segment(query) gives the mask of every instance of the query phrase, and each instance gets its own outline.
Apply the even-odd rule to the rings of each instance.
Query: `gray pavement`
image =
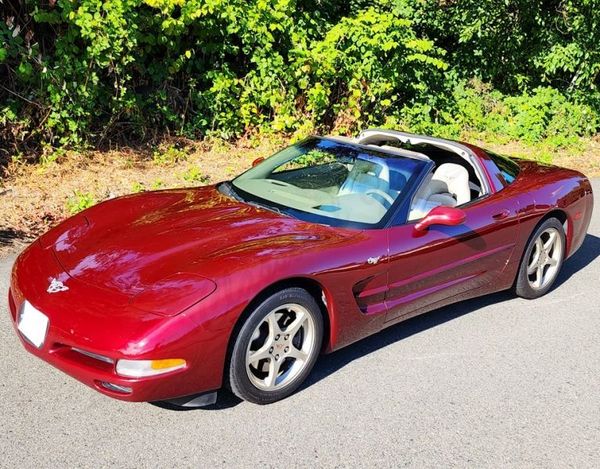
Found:
[[[148,404],[127,404],[100,395],[25,352],[12,329],[6,308],[7,280],[13,257],[0,262],[0,467],[219,467],[400,466],[423,467],[600,467],[600,189],[600,180],[595,180],[596,212],[583,248],[565,264],[556,288],[543,298],[529,302],[503,293],[442,309],[404,323],[333,354],[322,357],[304,389],[284,401],[265,407],[239,402],[225,394],[214,410],[173,411]]]

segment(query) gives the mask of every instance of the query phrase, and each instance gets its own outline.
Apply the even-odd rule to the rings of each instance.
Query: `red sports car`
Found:
[[[313,136],[255,164],[238,178],[214,186],[149,192],[109,200],[70,218],[38,239],[19,256],[14,266],[8,300],[15,328],[26,350],[104,394],[128,401],[170,401],[185,405],[205,405],[215,402],[217,390],[225,386],[242,399],[261,404],[274,402],[294,392],[307,377],[321,352],[330,352],[411,317],[454,302],[511,288],[521,297],[536,298],[551,289],[564,261],[582,245],[592,212],[592,191],[589,181],[579,172],[499,156],[468,144],[388,130],[371,129],[352,139]]]

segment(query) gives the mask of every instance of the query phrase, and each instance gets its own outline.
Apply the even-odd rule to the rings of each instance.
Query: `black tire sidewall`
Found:
[[[260,303],[250,314],[239,330],[233,344],[228,371],[228,387],[235,395],[244,400],[258,404],[268,404],[282,399],[293,393],[304,381],[311,371],[320,353],[323,337],[323,317],[319,306],[312,295],[302,288],[293,287],[282,290],[273,294]],[[313,319],[315,330],[315,346],[304,368],[295,379],[283,388],[272,391],[266,391],[259,389],[251,383],[246,370],[246,351],[250,340],[255,330],[272,310],[286,303],[296,303],[306,308]]]
[[[560,274],[565,257],[566,249],[566,238],[563,225],[557,218],[549,218],[540,224],[533,233],[528,242],[528,244],[521,261],[515,285],[515,293],[519,296],[528,299],[533,299],[544,295],[552,288]],[[562,244],[562,253],[556,275],[552,281],[545,287],[541,289],[535,289],[530,286],[527,273],[527,267],[535,242],[542,232],[549,228],[554,228],[558,231]]]

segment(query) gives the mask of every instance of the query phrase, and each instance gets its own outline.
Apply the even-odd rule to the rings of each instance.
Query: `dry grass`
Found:
[[[45,162],[36,165],[14,162],[7,168],[7,177],[0,179],[0,255],[32,239],[75,211],[89,204],[109,198],[143,190],[204,185],[228,179],[250,167],[253,160],[260,156],[267,156],[286,145],[285,141],[264,140],[259,142],[241,141],[234,145],[221,142],[199,143],[179,140],[166,142],[154,149],[99,152],[55,154],[45,158]],[[550,151],[513,142],[507,143],[489,143],[469,139],[475,143],[500,153],[534,159],[551,160],[556,164],[580,170],[589,176],[600,176],[600,139],[587,140],[575,151]]]

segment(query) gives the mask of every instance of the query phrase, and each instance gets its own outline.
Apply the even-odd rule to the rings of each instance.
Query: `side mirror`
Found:
[[[252,162],[252,167],[254,167],[258,165],[264,161],[265,159],[264,157],[260,157],[256,159]]]
[[[444,206],[437,206],[430,210],[428,214],[414,226],[415,231],[422,232],[427,230],[429,226],[436,225],[455,226],[464,223],[466,216],[465,212],[461,209]]]

